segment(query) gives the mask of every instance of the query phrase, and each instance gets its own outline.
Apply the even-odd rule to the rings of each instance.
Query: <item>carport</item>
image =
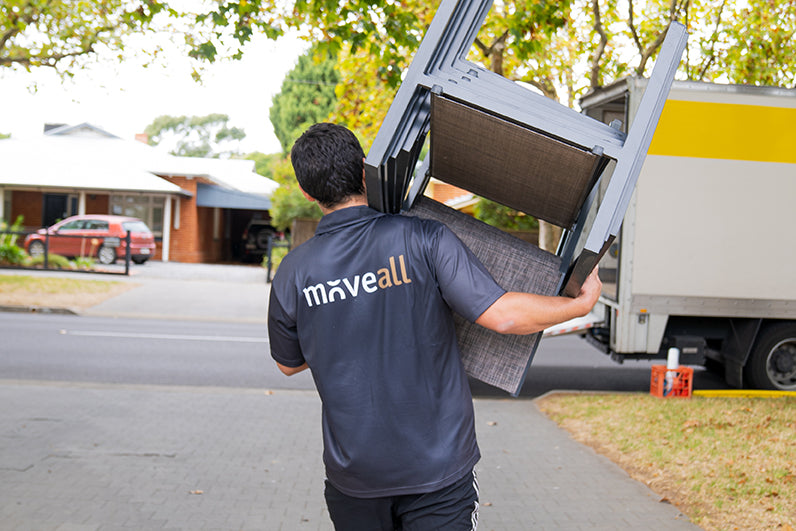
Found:
[[[249,193],[217,185],[202,183],[197,183],[196,203],[198,207],[206,207],[219,209],[219,217],[224,219],[224,237],[230,244],[229,252],[233,258],[238,259],[242,257],[242,235],[249,221],[253,219],[263,219],[267,220],[271,217],[267,214],[271,207],[270,198],[261,194]]]

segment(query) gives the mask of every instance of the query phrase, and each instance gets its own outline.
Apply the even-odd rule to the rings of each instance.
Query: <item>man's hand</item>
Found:
[[[577,297],[575,299],[576,301],[580,301],[586,309],[583,315],[586,315],[594,306],[600,297],[602,290],[602,283],[598,275],[598,267],[596,266],[584,282]]]

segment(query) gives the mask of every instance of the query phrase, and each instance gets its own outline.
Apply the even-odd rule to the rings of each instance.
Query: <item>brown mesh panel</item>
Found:
[[[431,109],[431,158],[430,173],[435,178],[562,227],[571,228],[575,222],[580,208],[596,178],[595,171],[600,160],[599,156],[441,96],[433,95]]]

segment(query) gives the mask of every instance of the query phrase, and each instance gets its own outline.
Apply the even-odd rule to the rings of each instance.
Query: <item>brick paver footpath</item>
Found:
[[[323,501],[319,399],[313,391],[274,391],[222,388],[112,385],[0,380],[0,531],[189,530],[332,530]],[[477,431],[484,456],[477,467],[481,489],[480,530],[638,530],[698,530],[673,507],[604,458],[576,442],[538,411],[530,399],[476,399]]]

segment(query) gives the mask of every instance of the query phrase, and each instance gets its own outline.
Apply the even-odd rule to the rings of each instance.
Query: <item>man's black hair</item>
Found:
[[[359,142],[353,133],[345,127],[330,123],[318,123],[308,128],[294,144],[291,151],[291,160],[296,177],[302,189],[323,206],[329,208],[343,202],[351,196],[364,194],[365,190],[363,182],[364,153]]]

